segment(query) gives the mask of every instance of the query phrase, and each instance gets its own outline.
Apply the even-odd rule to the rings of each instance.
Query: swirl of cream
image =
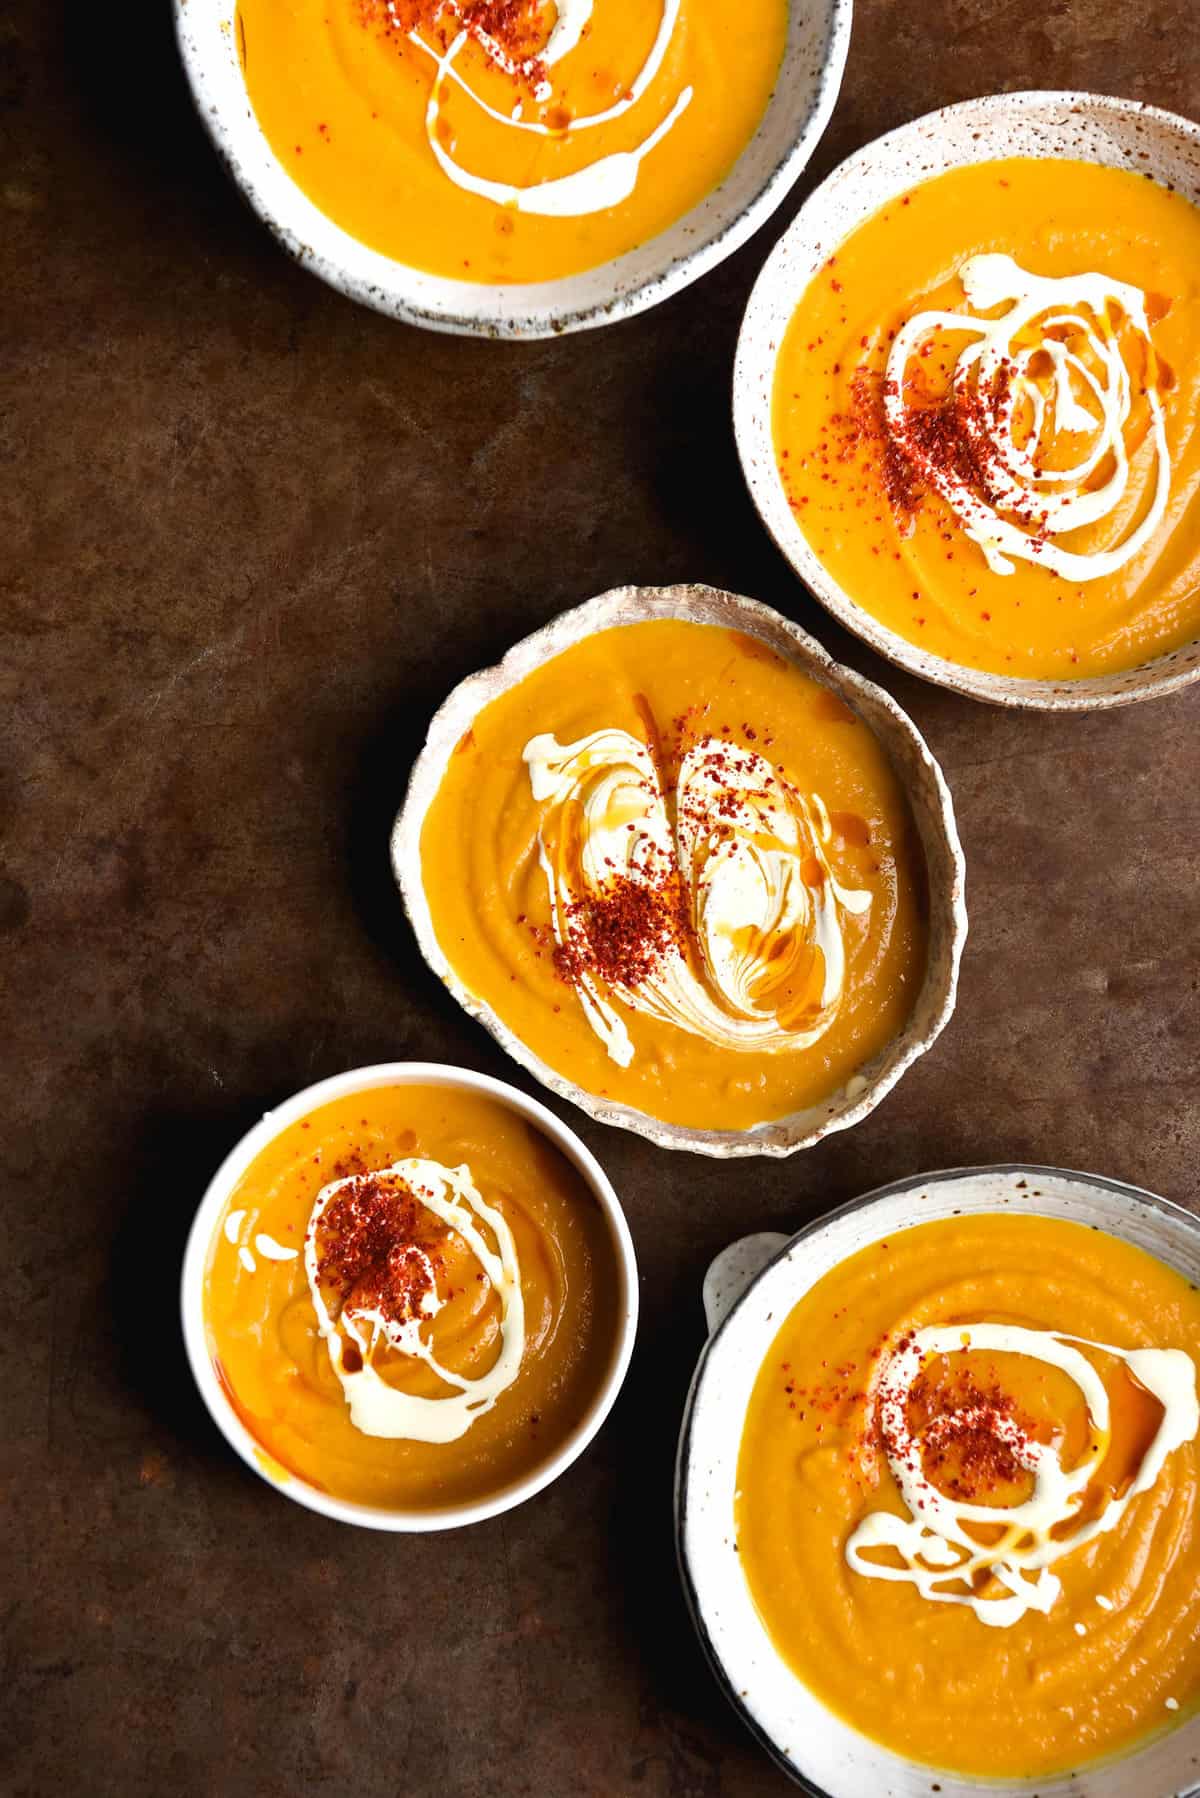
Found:
[[[885,415],[891,438],[947,503],[996,575],[1011,574],[1015,559],[1030,561],[1077,582],[1110,576],[1143,550],[1162,521],[1168,503],[1171,469],[1144,292],[1097,273],[1051,278],[1025,272],[1010,256],[996,253],[972,257],[959,271],[968,304],[978,312],[1007,307],[995,318],[973,318],[961,312],[931,310],[917,313],[899,330],[888,355],[884,394]],[[1144,387],[1155,461],[1155,487],[1147,510],[1125,539],[1107,550],[1069,551],[1051,539],[1113,517],[1125,498],[1130,474],[1126,434],[1134,391],[1113,314],[1123,317],[1145,357]],[[977,479],[966,477],[957,458],[932,453],[914,430],[914,415],[904,401],[908,366],[931,333],[970,333],[974,339],[957,355],[951,391]],[[1044,455],[1053,437],[1087,438],[1085,452],[1067,468],[1047,467]],[[1045,389],[1030,371],[1036,357],[1049,361],[1051,382]]]
[[[463,28],[444,51],[432,47],[413,29],[407,33],[408,39],[436,63],[426,111],[425,126],[430,149],[447,177],[466,192],[527,214],[551,217],[582,217],[623,203],[634,191],[643,159],[662,141],[691,102],[693,89],[683,89],[660,124],[632,150],[612,153],[568,175],[522,186],[492,180],[465,170],[442,145],[437,134],[443,82],[450,79],[494,122],[506,129],[521,130],[548,137],[564,137],[614,121],[638,102],[659,71],[679,19],[680,0],[665,0],[660,25],[647,58],[625,95],[611,106],[593,114],[576,117],[562,130],[518,117],[520,109],[507,118],[478,96],[453,64],[472,36],[493,63],[513,76],[530,75],[533,61],[515,62],[490,35]],[[538,62],[550,69],[576,48],[591,17],[594,0],[559,0],[554,24]],[[539,102],[549,97],[550,85],[544,81],[534,93]],[[463,17],[459,8],[449,3],[444,10],[452,17]]]
[[[1168,1455],[1200,1431],[1195,1364],[1184,1351],[1167,1349],[1123,1350],[1068,1335],[1007,1325],[974,1324],[924,1328],[905,1338],[887,1364],[878,1386],[877,1405],[888,1463],[910,1516],[877,1510],[864,1517],[846,1542],[845,1559],[856,1572],[872,1578],[911,1583],[927,1601],[971,1607],[980,1623],[1009,1628],[1030,1610],[1048,1613],[1061,1591],[1061,1581],[1049,1570],[1054,1563],[1117,1526],[1132,1500],[1155,1485]],[[978,1350],[1029,1356],[1067,1374],[1081,1391],[1092,1428],[1088,1450],[1073,1469],[1064,1469],[1056,1446],[1031,1439],[1012,1418],[983,1405],[940,1416],[915,1435],[907,1417],[912,1386],[928,1357]],[[1072,1344],[1123,1360],[1132,1375],[1162,1405],[1162,1418],[1127,1489],[1071,1533],[1062,1533],[1078,1512],[1087,1487],[1104,1461],[1110,1442],[1110,1400],[1105,1384],[1092,1362]],[[954,1425],[990,1432],[1034,1480],[1029,1498],[1013,1506],[993,1506],[965,1501],[942,1492],[924,1475],[925,1456]],[[989,1574],[1010,1596],[983,1598],[971,1590],[978,1574]],[[864,1550],[894,1550],[902,1565],[865,1559]],[[982,1541],[967,1526],[987,1526],[988,1540]]]
[[[405,1158],[378,1172],[335,1180],[319,1191],[305,1235],[305,1270],[320,1333],[357,1429],[370,1436],[441,1444],[459,1439],[518,1376],[525,1345],[525,1317],[518,1259],[510,1227],[501,1212],[483,1200],[466,1165],[452,1169],[426,1158]],[[500,1348],[492,1368],[474,1380],[441,1366],[421,1329],[443,1306],[433,1261],[418,1244],[404,1241],[401,1219],[414,1198],[467,1243],[501,1304]],[[391,1197],[396,1207],[397,1235],[388,1252],[410,1270],[412,1301],[399,1316],[378,1305],[338,1304],[336,1317],[329,1305],[337,1302],[322,1274],[321,1223],[331,1203],[345,1195],[353,1197],[368,1190]],[[446,1397],[431,1398],[404,1392],[384,1381],[371,1359],[381,1342],[396,1353],[422,1362],[442,1381],[456,1390]],[[483,1235],[481,1224],[490,1229],[495,1247]]]
[[[649,747],[624,730],[606,729],[564,746],[550,732],[533,738],[524,749],[533,798],[545,808],[539,823],[539,856],[549,894],[553,932],[589,1023],[619,1066],[631,1064],[635,1048],[614,1001],[727,1049],[777,1052],[809,1048],[828,1030],[840,1006],[846,976],[842,914],[863,915],[871,905],[870,893],[842,888],[828,863],[831,824],[820,797],[799,795],[760,754],[711,736],[695,742],[680,764],[672,814]],[[595,912],[625,889],[636,898],[667,894],[673,918],[638,944],[632,972],[623,977],[620,965],[596,970]],[[822,965],[819,995],[809,998],[818,956]]]

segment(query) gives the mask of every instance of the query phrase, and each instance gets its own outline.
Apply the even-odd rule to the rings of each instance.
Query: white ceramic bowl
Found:
[[[803,581],[837,619],[889,660],[923,678],[996,705],[1043,710],[1082,711],[1117,706],[1176,691],[1200,677],[1200,639],[1129,670],[1071,682],[1022,679],[974,670],[930,654],[881,624],[825,570],[796,520],[779,475],[770,428],[777,351],[799,300],[815,273],[848,235],[890,200],[928,179],[967,164],[1004,157],[1075,158],[1153,176],[1200,200],[1200,124],[1138,102],[1075,92],[1028,92],[997,95],[956,104],[922,117],[874,141],[842,163],[809,197],[764,264],[746,310],[735,360],[733,407],[738,451],[751,496],[776,543]]]
[[[793,0],[781,70],[760,126],[723,182],[669,229],[619,258],[574,276],[533,284],[490,286],[429,275],[372,250],[334,223],[294,183],[265,139],[250,105],[231,26],[235,0],[174,0],[178,42],[199,112],[227,169],[284,249],[342,293],[391,316],[435,330],[482,336],[536,338],[608,323],[644,310],[692,282],[738,248],[774,211],[804,169],[828,121],[839,90],[850,34],[852,0]]]
[[[813,638],[759,602],[698,584],[663,588],[619,587],[585,602],[512,647],[498,666],[478,672],[457,686],[433,718],[392,833],[392,868],[424,959],[461,1005],[490,1031],[512,1057],[548,1087],[600,1121],[634,1131],[662,1147],[725,1158],[752,1155],[784,1156],[811,1146],[827,1134],[853,1125],[870,1113],[918,1057],[932,1046],[953,1013],[960,961],[966,937],[965,870],[950,793],[937,762],[907,714],[882,689],[834,661]],[[882,745],[909,803],[925,857],[929,895],[929,944],[926,974],[906,1027],[832,1096],[804,1110],[742,1130],[709,1130],[665,1122],[633,1107],[596,1096],[550,1067],[458,976],[437,939],[422,874],[419,837],[454,750],[483,708],[551,657],[601,630],[665,617],[736,629],[759,639],[839,697],[862,718]]]
[[[182,1327],[188,1360],[206,1406],[227,1441],[252,1470],[287,1497],[329,1518],[369,1528],[402,1532],[429,1532],[455,1528],[506,1512],[538,1493],[567,1469],[591,1442],[608,1414],[626,1375],[637,1329],[638,1279],[632,1240],[617,1195],[599,1163],[579,1138],[544,1106],[502,1082],[468,1070],[436,1063],[398,1062],[352,1070],[307,1087],[265,1116],[232,1150],[214,1176],[198,1208],[185,1251],[181,1290]],[[609,1367],[599,1394],[561,1447],[522,1479],[485,1499],[432,1511],[377,1507],[338,1499],[310,1485],[297,1475],[275,1478],[263,1458],[262,1447],[237,1414],[221,1386],[214,1369],[203,1311],[203,1284],[213,1238],[228,1197],[253,1161],[281,1131],[333,1100],[379,1088],[414,1084],[444,1086],[491,1098],[540,1130],[580,1174],[607,1221],[620,1281]]]
[[[1101,1176],[1033,1166],[999,1166],[937,1172],[881,1188],[812,1223],[790,1239],[774,1235],[743,1239],[718,1256],[704,1284],[710,1334],[694,1378],[681,1430],[676,1485],[676,1527],[682,1579],[697,1630],[718,1680],[763,1747],[797,1783],[816,1798],[922,1798],[934,1789],[947,1798],[977,1798],[984,1792],[1019,1798],[1185,1798],[1199,1793],[1200,1720],[1194,1717],[1130,1755],[1038,1780],[982,1781],[910,1762],[872,1742],[829,1711],[783,1662],[760,1619],[734,1547],[733,1515],[736,1468],[745,1411],[760,1367],[785,1316],[815,1283],[848,1256],[907,1227],[956,1215],[1009,1210],[1090,1224],[1149,1252],[1193,1281],[1200,1280],[1200,1219],[1162,1198]]]

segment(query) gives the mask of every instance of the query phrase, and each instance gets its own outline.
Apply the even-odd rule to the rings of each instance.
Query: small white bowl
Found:
[[[742,1426],[756,1378],[783,1319],[816,1282],[849,1256],[914,1224],[1004,1209],[1090,1225],[1147,1251],[1194,1282],[1200,1280],[1200,1219],[1164,1198],[1101,1176],[1036,1166],[1007,1165],[936,1172],[880,1188],[815,1221],[790,1239],[773,1233],[739,1240],[718,1256],[705,1280],[704,1300],[710,1334],[694,1376],[681,1429],[675,1495],[677,1545],[684,1590],[702,1644],[720,1684],[766,1752],[814,1798],[926,1798],[932,1787],[946,1798],[978,1798],[986,1792],[1017,1798],[1195,1798],[1200,1719],[1193,1717],[1136,1751],[1062,1775],[988,1782],[906,1760],[862,1735],[825,1706],[784,1662],[762,1623],[735,1548],[734,1499]]]
[[[911,719],[885,691],[837,662],[808,634],[760,602],[695,583],[662,588],[628,587],[610,590],[565,613],[512,647],[499,665],[476,673],[458,685],[433,717],[393,830],[390,851],[394,875],[423,957],[464,1009],[485,1026],[509,1054],[547,1087],[602,1122],[631,1130],[662,1147],[718,1157],[787,1156],[861,1120],[878,1105],[912,1063],[932,1046],[953,1014],[960,962],[966,937],[965,866],[950,793],[939,766]],[[676,619],[738,630],[756,638],[843,700],[877,737],[906,796],[921,844],[928,878],[929,939],[926,974],[905,1028],[836,1092],[801,1111],[745,1129],[711,1130],[665,1122],[635,1107],[599,1097],[550,1067],[457,974],[438,941],[423,880],[420,841],[423,825],[454,751],[482,709],[549,659],[602,630],[655,619]]]
[[[384,314],[430,329],[473,336],[538,338],[609,323],[647,309],[691,283],[738,248],[775,210],[804,169],[829,120],[840,86],[850,35],[852,0],[810,0],[791,5],[783,60],[773,93],[757,130],[724,181],[670,228],[613,261],[572,276],[532,284],[485,285],[426,274],[369,248],[326,216],[291,179],[260,129],[247,94],[231,23],[234,0],[175,0],[176,29],[182,57],[199,113],[228,171],[285,250],[333,287]]]
[[[1150,175],[1200,200],[1200,126],[1183,117],[1133,101],[1078,92],[1023,92],[970,100],[930,113],[879,138],[843,162],[809,197],[770,254],[752,291],[740,332],[733,380],[733,413],[738,452],[752,498],[774,541],[808,588],[840,622],[888,660],[929,681],[986,702],[1006,707],[1075,712],[1114,707],[1176,691],[1200,678],[1200,639],[1130,669],[1075,681],[1034,680],[983,672],[930,654],[875,619],[825,568],[798,524],[780,478],[772,436],[772,401],[778,349],[797,305],[814,275],[844,240],[887,202],[925,181],[964,165],[1006,157],[1071,158]]]
[[[348,1071],[309,1086],[269,1113],[237,1143],[215,1174],[197,1210],[184,1255],[181,1290],[183,1336],[191,1370],[211,1416],[230,1445],[254,1472],[293,1501],[334,1520],[380,1530],[418,1533],[453,1529],[507,1512],[548,1486],[578,1458],[600,1429],[615,1400],[628,1370],[638,1322],[638,1277],[632,1240],[617,1194],[600,1165],[581,1140],[544,1106],[504,1083],[469,1070],[437,1063],[397,1062]],[[620,1279],[610,1363],[601,1391],[561,1447],[522,1479],[490,1497],[434,1511],[379,1507],[339,1499],[315,1488],[293,1473],[274,1478],[263,1461],[263,1447],[242,1422],[221,1386],[213,1364],[203,1306],[204,1281],[214,1235],[228,1197],[254,1160],[281,1132],[322,1105],[350,1095],[401,1085],[445,1086],[491,1098],[540,1130],[580,1174],[607,1221]]]

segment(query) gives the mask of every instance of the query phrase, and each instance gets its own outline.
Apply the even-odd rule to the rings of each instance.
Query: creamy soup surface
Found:
[[[259,123],[282,165],[322,212],[375,250],[430,273],[482,283],[528,283],[573,274],[629,252],[678,220],[723,180],[763,117],[779,69],[787,26],[786,0],[747,0],[736,12],[719,0],[495,0],[239,0],[235,23],[246,86]]]
[[[1012,677],[1071,680],[1123,670],[1185,644],[1200,633],[1200,211],[1183,195],[1130,172],[1075,161],[1019,159],[971,164],[916,186],[883,207],[840,244],[800,298],[778,355],[772,426],[779,474],[797,522],[820,562],[857,604],[898,635],[945,661]]]
[[[620,1274],[608,1224],[583,1178],[539,1131],[490,1097],[441,1086],[402,1085],[375,1089],[327,1104],[282,1131],[255,1160],[231,1195],[213,1239],[203,1296],[211,1355],[225,1393],[259,1445],[264,1469],[283,1482],[292,1474],[338,1498],[387,1507],[430,1510],[492,1496],[532,1471],[563,1445],[601,1392],[623,1327]]]
[[[844,1086],[903,1030],[919,991],[926,963],[926,864],[905,796],[879,739],[839,696],[752,636],[687,620],[663,619],[602,630],[547,661],[483,709],[456,748],[422,828],[422,879],[438,941],[458,977],[549,1065],[588,1091],[674,1123],[739,1130],[822,1102]]]
[[[1003,1212],[916,1225],[847,1259],[817,1283],[784,1320],[754,1385],[739,1452],[735,1519],[742,1566],[768,1633],[801,1680],[850,1724],[902,1755],[933,1766],[994,1778],[1037,1777],[1116,1752],[1183,1719],[1200,1701],[1200,1558],[1196,1377],[1200,1356],[1200,1293],[1174,1271],[1117,1238],[1062,1220]]]

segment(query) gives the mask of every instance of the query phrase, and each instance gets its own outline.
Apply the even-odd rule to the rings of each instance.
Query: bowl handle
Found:
[[[788,1242],[789,1236],[776,1232],[763,1232],[739,1238],[717,1254],[707,1270],[702,1287],[703,1304],[709,1333],[715,1332],[759,1273]]]

